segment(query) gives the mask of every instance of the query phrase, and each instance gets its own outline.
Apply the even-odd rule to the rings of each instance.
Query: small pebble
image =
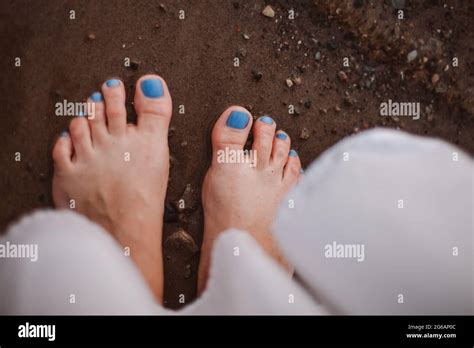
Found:
[[[91,41],[95,40],[96,36],[94,33],[89,33],[88,36],[87,36],[90,41]]]
[[[250,36],[249,35],[244,33],[243,35],[242,35],[245,40],[249,40],[250,38]]]
[[[272,18],[275,16],[275,10],[274,12],[273,8],[269,5],[267,6],[263,9],[262,14],[267,17]]]
[[[310,132],[307,128],[303,128],[301,131],[300,135],[300,139],[305,140],[309,139],[310,137]]]
[[[293,85],[293,81],[289,78],[285,80],[287,87],[291,88]]]
[[[302,84],[302,78],[300,77],[297,77],[293,78],[293,80],[294,84],[298,86]]]
[[[436,84],[439,80],[440,79],[439,75],[435,73],[434,76],[433,74],[431,80],[432,84]]]
[[[317,51],[319,52],[316,52],[315,56],[315,60],[319,61],[321,58],[321,52]]]
[[[305,73],[306,71],[306,66],[304,65],[301,65],[297,66],[298,71],[301,73]]]
[[[253,70],[252,69],[252,74],[253,78],[257,81],[260,81],[263,77],[263,73],[259,71]]]
[[[413,61],[417,58],[418,54],[417,50],[413,50],[407,54],[407,62],[409,63]]]
[[[339,71],[338,74],[339,80],[344,83],[346,83],[348,81],[348,77],[346,73],[343,71]]]
[[[237,52],[237,56],[240,58],[244,58],[245,57],[247,53],[245,48],[239,48]]]

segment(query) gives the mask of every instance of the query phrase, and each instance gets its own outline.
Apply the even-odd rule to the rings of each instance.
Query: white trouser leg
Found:
[[[317,297],[334,312],[350,314],[473,314],[473,161],[467,154],[443,141],[410,135],[399,131],[378,129],[364,132],[359,135],[347,138],[329,149],[313,163],[297,187],[289,193],[280,208],[274,228],[277,240],[284,253]]]
[[[152,294],[134,263],[125,254],[119,245],[107,232],[81,215],[66,211],[39,211],[25,217],[11,227],[0,240],[8,257],[0,258],[0,314],[155,314],[165,312],[155,301]],[[37,260],[13,257],[14,248],[23,245],[37,246]]]
[[[207,287],[200,298],[179,313],[184,314],[210,314],[233,315],[290,315],[327,314],[326,310],[320,306],[272,259],[268,256],[255,240],[248,233],[235,230],[224,231],[218,239],[212,252],[212,258]]]

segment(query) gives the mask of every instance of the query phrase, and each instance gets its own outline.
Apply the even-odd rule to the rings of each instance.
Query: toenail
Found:
[[[106,86],[109,87],[115,87],[119,85],[120,85],[120,80],[116,79],[110,79],[106,81]]]
[[[69,134],[68,130],[63,130],[61,133],[61,137],[65,137],[69,135]]]
[[[80,110],[77,115],[79,117],[84,117],[85,115],[85,113],[81,110]]]
[[[248,124],[249,120],[249,116],[246,112],[240,111],[232,111],[229,116],[225,124],[229,127],[237,129],[245,129]]]
[[[274,121],[271,117],[267,116],[263,116],[259,118],[260,121],[267,124],[273,124],[274,122]]]
[[[292,157],[296,157],[298,156],[297,151],[296,151],[293,149],[291,149],[289,153],[289,156]]]
[[[94,92],[91,96],[91,100],[94,102],[101,102],[103,100],[102,95],[100,92]]]
[[[161,80],[157,79],[148,79],[141,82],[141,88],[144,95],[149,98],[158,98],[163,96],[164,92],[163,93],[163,88]]]
[[[304,174],[304,170],[302,167],[300,170],[300,174]]]
[[[287,137],[288,136],[284,133],[277,133],[276,136],[278,139],[285,140]]]

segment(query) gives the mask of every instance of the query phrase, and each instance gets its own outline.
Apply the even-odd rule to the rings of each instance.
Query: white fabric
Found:
[[[473,314],[472,225],[473,161],[458,149],[440,141],[416,137],[389,130],[374,130],[346,139],[324,153],[306,172],[305,176],[282,204],[275,226],[275,235],[287,259],[294,264],[307,289],[290,278],[260,247],[247,233],[233,230],[222,233],[214,247],[208,287],[202,296],[177,314],[323,314],[327,313],[366,314]],[[81,216],[67,211],[43,211],[27,216],[8,230],[0,243],[39,244],[38,262],[21,259],[0,259],[0,314],[172,314],[156,304],[139,271],[118,245],[103,229]],[[361,263],[351,259],[329,259],[324,256],[324,245],[334,242],[365,245],[365,259]],[[457,245],[460,255],[452,256],[452,250]],[[457,162],[452,161],[453,152],[460,154]],[[349,161],[343,161],[344,152],[349,153]],[[398,200],[403,200],[403,209],[398,208]],[[403,303],[398,303],[399,295],[403,295]],[[76,303],[69,303],[73,293]],[[288,199],[295,207],[289,208]]]
[[[7,232],[0,240],[0,244],[38,244],[38,260],[32,263],[29,259],[0,258],[0,314],[171,314],[176,313],[164,309],[156,303],[141,274],[134,264],[110,235],[100,227],[80,215],[66,211],[40,211],[24,218]],[[178,313],[185,314],[320,314],[325,313],[272,259],[267,256],[255,241],[244,232],[227,231],[216,241],[208,286],[201,298]],[[234,247],[239,247],[239,256],[234,256]],[[75,304],[69,301],[74,294]]]
[[[298,314],[302,315],[315,314],[327,314],[326,310],[315,302],[275,261],[269,257],[252,237],[247,233],[235,230],[230,230],[223,233],[217,241],[213,251],[211,268],[207,288],[199,299],[184,309],[182,314],[231,314],[235,315],[254,314],[268,315],[279,314]]]
[[[151,292],[132,261],[109,234],[100,227],[80,215],[67,211],[40,211],[25,217],[9,229],[4,237],[0,239],[0,245],[9,242],[15,244],[29,244],[38,245],[38,260],[32,263],[29,259],[11,258],[0,259],[0,314],[38,315],[43,314],[153,314],[164,310],[156,304]]]
[[[442,141],[414,136],[391,130],[372,130],[346,139],[324,153],[306,172],[305,177],[281,206],[274,227],[276,237],[286,257],[293,263],[312,293],[320,298],[333,312],[347,314],[473,314],[473,161],[466,153]],[[353,258],[327,258],[325,252],[326,245],[341,244],[360,244],[365,246],[365,260],[360,262]],[[453,247],[459,248],[459,256],[453,256]],[[295,207],[289,208],[288,200],[292,200]],[[403,200],[403,208],[399,208],[399,200]]]

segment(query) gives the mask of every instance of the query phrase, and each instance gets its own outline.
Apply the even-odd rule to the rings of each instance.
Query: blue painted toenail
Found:
[[[285,140],[287,137],[288,136],[284,133],[277,133],[276,136],[278,139]]]
[[[289,153],[289,156],[292,157],[296,157],[298,156],[297,152],[293,149],[291,149]]]
[[[267,124],[273,124],[274,122],[272,118],[268,116],[263,116],[259,118],[260,121]]]
[[[249,120],[249,116],[246,112],[238,111],[232,111],[229,116],[225,124],[229,127],[237,129],[245,129],[248,124]]]
[[[101,102],[103,99],[102,94],[99,92],[95,92],[90,96],[92,97],[90,97],[93,102]]]
[[[109,87],[115,87],[119,85],[120,85],[120,80],[114,79],[110,79],[106,81],[106,86]]]
[[[141,82],[141,88],[144,95],[149,98],[158,98],[163,96],[164,94],[163,88],[161,80],[157,79],[149,79]]]
[[[304,174],[304,169],[301,168],[300,170],[300,174]]]
[[[61,136],[64,137],[68,136],[69,134],[68,130],[64,130],[61,132]]]

